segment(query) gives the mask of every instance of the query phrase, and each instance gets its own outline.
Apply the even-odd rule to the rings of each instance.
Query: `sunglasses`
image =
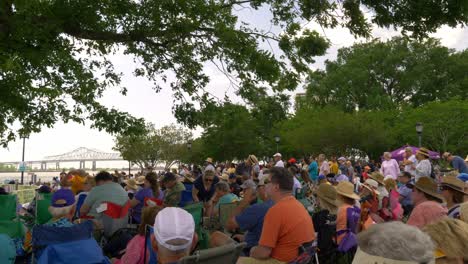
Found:
[[[213,182],[215,180],[213,179],[205,179],[206,182]]]

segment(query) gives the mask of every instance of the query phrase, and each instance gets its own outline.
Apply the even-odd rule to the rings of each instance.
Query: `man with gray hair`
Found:
[[[352,263],[355,264],[410,264],[433,263],[434,259],[434,244],[429,235],[414,227],[395,221],[371,226],[367,231],[358,234],[358,249]]]
[[[213,213],[215,214],[213,215],[219,215],[219,209],[221,204],[231,203],[239,201],[239,197],[234,194],[230,192],[230,188],[227,182],[221,181],[222,182],[218,182],[215,186],[215,193],[213,196],[212,200],[212,204],[215,204]]]

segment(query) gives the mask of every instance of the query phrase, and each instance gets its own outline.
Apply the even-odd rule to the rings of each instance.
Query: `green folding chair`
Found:
[[[220,204],[219,213],[219,220],[220,226],[224,229],[226,224],[236,207],[238,206],[239,202],[233,202],[235,203],[230,203]]]
[[[0,233],[3,233],[8,235],[9,237],[14,238],[19,238],[24,237],[25,233],[25,230],[23,224],[18,220],[13,221],[9,220],[3,220],[1,221],[0,222]]]
[[[194,203],[183,207],[183,209],[190,213],[193,217],[194,218],[195,226],[197,230],[200,228],[201,228],[203,219],[203,203],[199,202],[200,203]]]
[[[16,218],[16,210],[17,202],[16,195],[10,194],[6,195],[0,195],[0,209],[1,207],[0,214],[0,221],[7,220],[11,220],[15,218]]]
[[[42,224],[40,225],[47,223],[51,218],[52,220],[52,215],[50,214],[48,209],[51,203],[52,195],[51,193],[47,193],[39,194],[39,192],[36,196],[35,221],[36,224]]]

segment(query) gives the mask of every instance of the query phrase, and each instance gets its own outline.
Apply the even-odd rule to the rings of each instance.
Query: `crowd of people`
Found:
[[[239,163],[216,163],[209,157],[203,166],[182,165],[172,171],[148,172],[143,175],[127,175],[117,171],[113,174],[103,171],[92,176],[80,169],[61,174],[56,184],[45,184],[38,188],[37,193],[52,193],[49,211],[52,217],[45,225],[55,228],[70,227],[91,220],[95,229],[110,232],[109,237],[119,229],[131,225],[138,226],[134,235],[125,240],[123,247],[116,249],[120,254],[109,256],[112,263],[135,264],[149,264],[150,252],[146,248],[145,237],[148,231],[147,226],[154,227],[151,236],[151,250],[157,253],[157,264],[174,263],[193,252],[201,238],[197,231],[205,226],[197,226],[193,216],[182,207],[187,204],[200,203],[203,207],[203,220],[207,222],[220,217],[223,205],[230,204],[234,205],[228,213],[226,222],[221,228],[209,229],[209,245],[214,248],[234,243],[246,242],[237,263],[447,263],[460,264],[468,261],[468,161],[447,152],[441,156],[451,166],[450,170],[442,170],[431,162],[427,148],[406,148],[402,161],[396,161],[389,152],[383,153],[381,164],[370,161],[323,155],[284,159],[280,153],[274,154],[270,162],[260,162],[254,154]],[[20,247],[25,256],[32,252],[30,229],[16,248]],[[22,211],[35,216],[34,200]],[[116,218],[110,212],[125,215],[124,222],[116,225]],[[8,238],[0,236],[2,243],[9,244]],[[3,189],[0,194],[9,195]]]

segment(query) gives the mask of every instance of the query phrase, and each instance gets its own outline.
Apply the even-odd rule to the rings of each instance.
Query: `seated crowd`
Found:
[[[245,161],[235,165],[214,164],[209,157],[199,177],[188,166],[182,166],[180,171],[157,173],[151,172],[138,176],[103,171],[92,177],[82,170],[74,170],[62,175],[57,186],[44,185],[36,190],[38,194],[51,193],[49,212],[51,217],[43,226],[60,229],[73,227],[91,221],[94,229],[93,238],[102,245],[106,261],[125,264],[174,263],[208,247],[216,249],[230,245],[241,245],[242,249],[236,263],[438,263],[460,264],[468,262],[468,181],[468,175],[461,171],[462,167],[435,179],[429,173],[420,171],[417,163],[429,158],[427,149],[421,148],[414,157],[409,152],[403,163],[395,166],[386,153],[380,171],[375,164],[353,166],[352,162],[343,157],[327,160],[324,154],[304,158],[299,164],[294,158],[284,162],[280,153],[275,153],[273,162],[261,166],[255,155],[249,155]],[[24,237],[12,247],[8,237],[0,235],[0,242],[5,253],[0,254],[0,263],[13,263],[10,251],[22,252],[27,258],[34,249],[34,227],[28,227]],[[32,216],[36,215],[36,197],[25,211]],[[197,215],[188,207],[200,205],[201,214]],[[209,241],[203,249],[202,240]],[[2,188],[0,194],[9,195]],[[448,162],[452,154],[446,154]]]

